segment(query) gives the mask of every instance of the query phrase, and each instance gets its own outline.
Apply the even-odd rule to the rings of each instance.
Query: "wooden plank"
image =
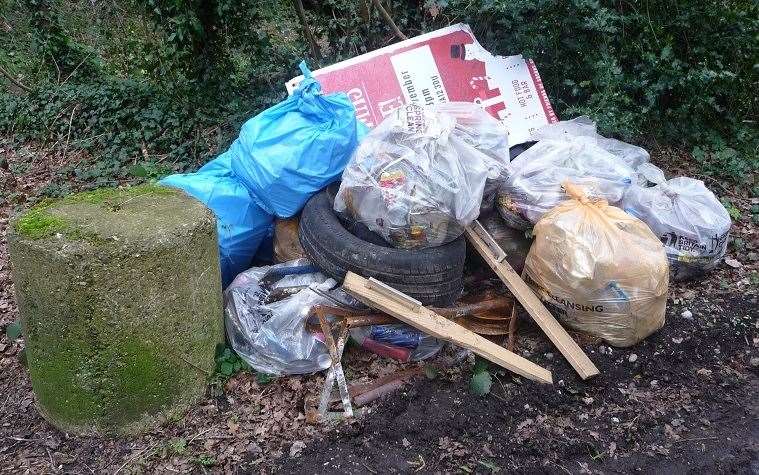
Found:
[[[423,306],[417,306],[412,302],[404,304],[398,295],[388,296],[381,287],[371,285],[370,281],[352,272],[348,272],[344,281],[343,286],[348,292],[366,304],[391,315],[406,323],[419,329],[433,336],[453,343],[464,348],[469,349],[488,360],[527,378],[544,383],[552,384],[552,375],[549,371],[472,332],[457,324],[435,313]]]
[[[468,227],[465,232],[469,241],[504,283],[550,340],[583,379],[599,374],[599,370],[561,325],[546,308],[532,290],[504,259],[500,259],[499,252],[491,250],[486,240],[481,237],[472,227]],[[480,225],[476,221],[474,226]]]

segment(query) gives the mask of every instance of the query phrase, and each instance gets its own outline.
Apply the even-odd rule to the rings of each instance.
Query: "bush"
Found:
[[[318,49],[322,58],[310,58],[314,68],[357,55],[396,40],[370,0],[304,0],[306,20],[315,37],[315,47],[306,40],[291,1],[261,2],[250,0],[131,0],[120,6],[106,2],[94,10],[88,0],[29,0],[0,2],[0,14],[28,35],[14,35],[9,48],[0,52],[0,63],[21,77],[37,81],[32,95],[0,95],[0,132],[86,149],[123,174],[125,164],[159,156],[174,169],[193,167],[228,145],[242,119],[283,98],[283,82],[294,74],[297,61]],[[598,121],[601,132],[634,141],[648,140],[693,149],[705,173],[750,184],[759,167],[756,94],[759,18],[759,4],[752,0],[713,0],[682,2],[663,0],[609,2],[598,0],[426,0],[422,2],[382,1],[401,29],[411,36],[459,21],[469,23],[484,46],[498,54],[522,53],[535,59],[559,117],[587,114]],[[116,21],[124,28],[111,28]]]
[[[759,55],[759,45],[753,38],[759,27],[759,8],[757,2],[709,0],[698,2],[653,1],[643,2],[605,2],[594,0],[573,0],[561,2],[542,0],[484,0],[477,2],[447,2],[447,9],[458,13],[462,19],[473,21],[485,43],[495,51],[514,53],[523,52],[537,61],[556,107],[564,115],[586,113],[596,118],[606,133],[615,133],[628,138],[644,133],[678,143],[702,140],[704,129],[732,136],[757,114],[757,98],[753,84],[756,80],[754,61]]]

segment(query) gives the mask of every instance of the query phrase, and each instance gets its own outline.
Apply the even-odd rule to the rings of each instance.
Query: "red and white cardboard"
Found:
[[[494,117],[502,121],[508,130],[510,146],[530,140],[531,133],[541,126],[558,121],[546,93],[534,62],[519,55],[505,57],[493,55],[484,49],[477,41],[468,25],[457,24],[397,43],[312,72],[326,93],[345,92],[354,104],[358,119],[370,127],[376,126],[388,113],[404,104],[413,103],[422,105],[453,101],[473,102],[479,104]],[[295,89],[304,76],[299,76],[285,83],[289,93]]]

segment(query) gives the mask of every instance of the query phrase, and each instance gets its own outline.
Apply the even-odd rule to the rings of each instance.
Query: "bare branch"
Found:
[[[307,41],[308,41],[312,51],[312,53],[316,59],[320,61],[322,58],[319,46],[318,45],[309,25],[308,24],[303,5],[302,0],[293,0],[295,7],[296,11],[304,31]]]
[[[394,32],[396,36],[402,40],[409,39],[406,35],[402,33],[390,15],[380,2],[380,0],[373,0],[373,2],[377,7],[383,17]]]
[[[27,92],[31,92],[31,88],[23,84],[18,80],[14,77],[6,70],[1,66],[0,67],[0,74],[1,74],[8,78],[8,80],[24,91]]]

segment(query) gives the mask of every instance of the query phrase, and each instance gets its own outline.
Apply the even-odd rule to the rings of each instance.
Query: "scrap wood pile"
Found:
[[[522,308],[583,379],[598,375],[598,369],[564,328],[586,332],[617,346],[632,346],[663,326],[669,280],[702,274],[715,267],[725,254],[731,221],[724,208],[702,182],[684,177],[667,180],[642,148],[598,135],[594,123],[586,117],[560,122],[553,113],[534,63],[519,56],[493,56],[480,46],[466,26],[456,25],[312,73],[303,65],[304,76],[287,83],[292,96],[248,121],[229,150],[193,174],[167,176],[161,184],[183,190],[205,204],[216,215],[226,337],[235,352],[256,371],[279,376],[327,371],[317,411],[323,416],[338,402],[345,415],[424,371],[419,366],[371,383],[349,385],[341,361],[348,340],[378,355],[406,362],[434,358],[447,343],[476,354],[525,378],[551,385],[552,373],[515,353],[516,320]],[[384,68],[390,80],[377,75],[369,91],[362,88],[364,71]],[[448,358],[442,365],[455,365],[458,358]]]

